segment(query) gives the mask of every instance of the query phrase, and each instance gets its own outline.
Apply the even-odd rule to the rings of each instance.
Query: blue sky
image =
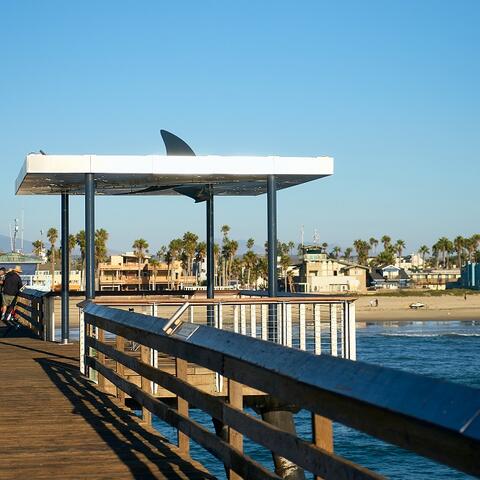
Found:
[[[165,128],[184,138],[198,154],[231,154],[332,155],[335,159],[335,176],[279,193],[279,239],[299,242],[302,224],[308,242],[317,228],[321,241],[346,247],[356,239],[385,234],[406,240],[408,252],[425,243],[430,245],[440,236],[470,235],[480,231],[478,202],[480,134],[480,30],[480,3],[476,1],[280,1],[103,1],[0,0],[0,154],[4,209],[0,209],[0,233],[8,234],[8,224],[25,210],[25,239],[37,239],[41,230],[60,225],[60,200],[53,197],[14,197],[14,182],[26,153],[42,149],[50,153],[165,153],[158,129]],[[153,250],[189,229],[204,237],[204,206],[183,198],[104,198],[97,200],[97,226],[108,229],[112,249],[128,249],[135,238],[146,237]],[[236,239],[255,238],[259,245],[266,239],[266,197],[220,200],[216,202],[216,225],[229,224]],[[82,198],[72,199],[71,228],[75,232],[83,226]]]

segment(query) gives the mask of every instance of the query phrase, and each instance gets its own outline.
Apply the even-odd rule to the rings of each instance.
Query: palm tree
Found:
[[[395,249],[398,255],[398,259],[399,267],[401,262],[402,253],[405,247],[406,246],[405,241],[398,239],[395,245]]]
[[[458,268],[461,268],[463,263],[462,261],[464,246],[465,248],[465,239],[461,236],[457,236],[454,240],[453,242],[454,248],[457,253],[457,256]]]
[[[58,238],[58,232],[55,228],[51,227],[47,232],[47,236],[48,240],[50,243],[50,259],[51,281],[51,289],[54,290],[55,282],[54,283],[55,261],[55,248],[56,250],[55,244]]]
[[[251,280],[251,274],[254,269],[257,262],[258,261],[257,256],[252,250],[248,250],[244,255],[243,258],[245,267],[247,271],[247,277],[246,281],[247,285],[247,288],[251,288],[250,284]]]
[[[422,263],[424,269],[425,267],[425,259],[426,255],[430,253],[428,246],[424,245],[422,245],[419,249],[418,251],[420,254],[422,258]]]
[[[132,248],[133,248],[138,261],[138,289],[140,292],[142,283],[141,272],[141,262],[143,262],[145,258],[145,254],[148,253],[148,249],[149,245],[145,239],[141,238],[133,241]]]
[[[156,291],[156,283],[157,269],[160,263],[158,259],[154,257],[150,259],[150,262],[149,262],[152,267],[153,279],[152,290]]]
[[[337,259],[338,258],[341,251],[341,248],[339,246],[335,246],[332,250],[332,254],[333,258]]]
[[[201,271],[201,267],[206,257],[207,251],[207,247],[206,242],[202,241],[197,244],[196,248],[195,257],[195,261],[197,266],[196,271],[196,277],[197,285],[199,284],[199,280]]]
[[[327,247],[328,249],[328,244],[327,242],[323,242],[322,245],[323,250],[326,254]]]
[[[295,247],[295,243],[293,241],[289,241],[287,244],[289,253],[291,254],[293,250]]]
[[[165,260],[165,256],[167,252],[167,247],[165,246],[161,246],[159,250],[157,251],[156,256],[157,257],[159,261]]]
[[[80,251],[81,273],[81,289],[84,290],[85,288],[84,279],[85,281],[85,267],[86,245],[85,231],[81,230],[75,235],[76,242],[79,247]]]
[[[179,260],[183,245],[182,239],[178,238],[170,241],[167,253],[168,257],[167,264],[169,259],[172,266],[175,261]],[[173,268],[170,269],[171,281],[172,285],[174,288]]]
[[[221,231],[223,235],[223,236],[225,240],[228,236],[228,232],[229,233],[231,229],[230,226],[226,225],[224,225],[221,227]]]
[[[370,247],[374,249],[374,254],[376,254],[376,248],[379,242],[378,240],[373,237],[370,237],[369,241]]]
[[[253,238],[249,238],[246,243],[246,246],[248,250],[252,250],[252,249],[254,245],[254,240]]]
[[[225,283],[227,272],[228,252],[229,248],[228,244],[229,240],[228,235],[230,231],[230,226],[224,224],[221,228],[221,233],[223,234],[223,238],[222,242],[223,244],[221,257],[222,261],[222,283]]]
[[[359,239],[353,242],[354,247],[357,253],[358,259],[358,263],[362,264],[362,265],[366,264],[366,262],[368,257],[369,243],[363,240]]]
[[[383,235],[380,240],[383,244],[384,248],[384,250],[388,250],[387,249],[391,242],[391,237],[387,235]]]
[[[44,249],[44,243],[40,240],[36,240],[32,242],[33,251],[34,253],[37,257],[41,256]]]
[[[216,243],[215,242],[213,247],[214,257],[214,274],[215,280],[214,282],[217,287],[219,284],[218,271],[220,255],[220,246]]]
[[[446,237],[441,237],[437,242],[435,245],[437,251],[441,252],[442,256],[442,260],[443,268],[446,268],[448,264],[448,252],[452,250],[453,248],[452,242]]]
[[[189,231],[187,231],[183,236],[182,241],[182,245],[186,258],[187,271],[187,275],[191,276],[193,268],[193,261],[195,254],[196,246],[197,248],[198,235],[195,234]]]
[[[107,249],[106,242],[108,241],[109,235],[105,229],[101,228],[95,231],[95,260],[97,268],[98,264],[105,261],[107,257]]]
[[[351,256],[351,254],[353,250],[351,247],[347,247],[344,251],[344,258],[345,260],[349,260]]]

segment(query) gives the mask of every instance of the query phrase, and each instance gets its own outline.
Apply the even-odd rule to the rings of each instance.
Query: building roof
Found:
[[[278,190],[297,185],[333,174],[333,158],[329,157],[229,156],[217,156],[117,155],[52,155],[30,154],[26,159],[16,180],[16,193],[22,195],[39,194],[44,195],[65,193],[83,195],[84,191],[85,173],[92,173],[96,182],[96,193],[106,195],[185,195],[198,199],[200,191],[211,184],[214,195],[258,195],[266,192],[266,180],[268,175],[276,175]]]
[[[33,263],[38,264],[42,263],[42,259],[38,257],[33,255],[29,255],[17,252],[10,252],[8,253],[0,254],[0,267],[2,263],[3,264],[16,264]]]

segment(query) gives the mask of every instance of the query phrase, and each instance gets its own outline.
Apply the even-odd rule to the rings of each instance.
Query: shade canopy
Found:
[[[16,181],[16,193],[20,195],[40,194],[45,195],[58,195],[62,193],[77,195],[85,195],[85,173],[93,173],[96,185],[96,194],[107,195],[186,195],[198,201],[203,201],[206,188],[210,188],[215,195],[228,196],[249,196],[263,194],[267,189],[267,176],[275,175],[278,189],[282,189],[324,177],[333,174],[333,158],[329,157],[230,156],[184,156],[150,155],[137,156],[111,155],[53,155],[29,154],[26,159]]]

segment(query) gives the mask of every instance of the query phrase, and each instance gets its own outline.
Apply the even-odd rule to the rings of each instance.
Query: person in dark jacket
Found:
[[[17,265],[5,275],[3,282],[3,303],[1,308],[2,316],[2,320],[4,319],[8,307],[14,303],[16,297],[22,288],[23,284],[19,274],[22,273],[21,267]]]

